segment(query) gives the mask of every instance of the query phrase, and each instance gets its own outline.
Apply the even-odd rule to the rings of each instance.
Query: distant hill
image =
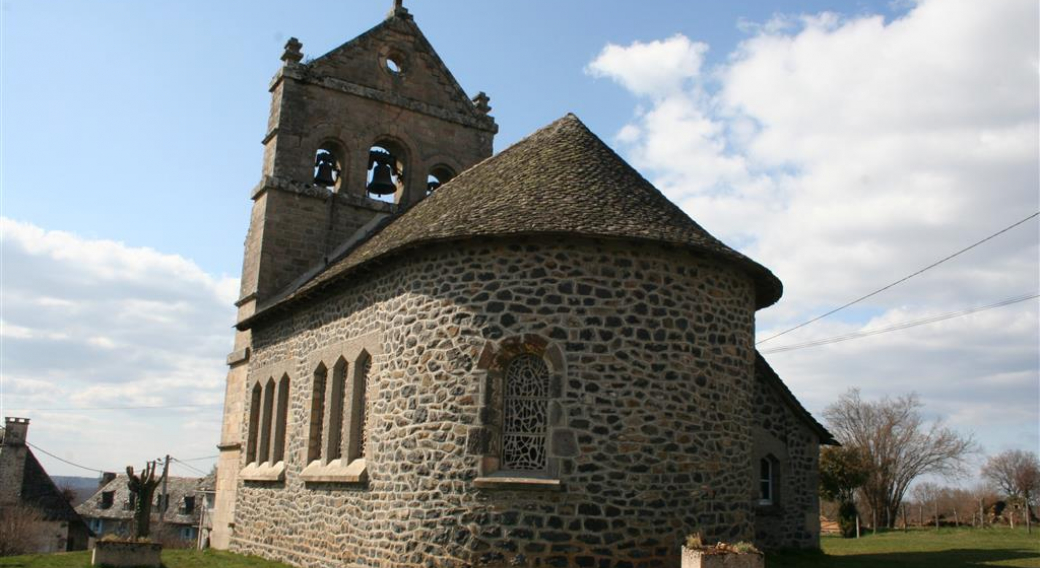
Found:
[[[70,476],[51,476],[51,478],[59,489],[70,488],[75,494],[75,498],[71,504],[74,507],[82,503],[97,491],[99,483],[99,478],[80,477]]]

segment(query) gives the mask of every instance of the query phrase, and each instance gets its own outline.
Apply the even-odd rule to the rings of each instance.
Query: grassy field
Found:
[[[859,539],[845,539],[827,536],[822,539],[823,553],[794,553],[767,555],[767,568],[871,568],[875,567],[894,568],[964,568],[998,566],[1009,567],[1040,568],[1040,531],[1034,530],[1032,535],[1027,535],[1025,529],[996,528],[983,530],[944,528],[938,531],[930,529],[921,530],[881,532],[876,535],[868,533]]]
[[[969,529],[917,530],[909,532],[885,532],[874,535],[868,534],[860,539],[845,539],[824,536],[822,553],[767,554],[766,568],[965,568],[998,566],[1009,567],[1040,568],[1040,530],[1028,536],[1024,529],[1014,531],[1003,528],[976,531]],[[164,568],[287,568],[282,564],[257,558],[216,551],[199,552],[167,549],[163,554]],[[90,552],[0,558],[0,568],[89,568]]]
[[[284,564],[250,556],[239,555],[221,551],[208,550],[204,552],[189,550],[164,550],[161,555],[165,568],[288,568]],[[43,555],[35,555],[0,558],[0,567],[5,568],[90,568],[90,551]]]

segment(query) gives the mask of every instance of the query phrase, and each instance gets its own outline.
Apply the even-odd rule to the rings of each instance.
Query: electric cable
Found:
[[[208,474],[203,471],[188,464],[183,463],[182,461],[175,458],[171,457],[171,463],[174,465],[180,465],[180,466],[197,473],[204,477]]]
[[[26,445],[50,457],[72,466],[82,469],[103,474],[104,470],[89,467],[80,465],[57,456],[33,444],[26,441]]]
[[[757,346],[820,320],[878,294],[921,274],[946,262],[1040,215],[1040,210],[974,243],[919,270],[876,290],[802,323],[757,342]]]
[[[939,322],[1034,299],[1040,297],[1040,294],[1031,293],[1009,298],[990,304],[909,321],[872,330],[862,330],[852,333],[762,350],[761,354],[772,354],[837,343],[911,328]]]

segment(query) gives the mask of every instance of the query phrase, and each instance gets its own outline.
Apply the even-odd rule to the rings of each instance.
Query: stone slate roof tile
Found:
[[[212,485],[209,478],[187,478],[170,476],[167,481],[167,493],[169,497],[169,505],[164,518],[164,522],[181,525],[197,525],[203,502],[203,490],[209,490]],[[120,474],[75,509],[82,516],[88,518],[114,519],[131,520],[134,510],[124,508],[124,503],[128,503],[130,492],[127,484],[128,478],[126,474]],[[195,496],[194,511],[190,514],[181,514],[180,509],[186,496]],[[114,493],[112,507],[102,508],[102,494],[109,491]],[[152,515],[153,524],[159,520],[159,512],[153,501]],[[156,489],[153,499],[161,493],[162,484]]]
[[[47,520],[56,521],[66,521],[72,523],[82,524],[83,520],[73,507],[65,498],[41,465],[31,451],[27,451],[24,467],[24,474],[21,495],[21,500],[23,504],[37,508]]]
[[[770,271],[716,239],[667,198],[586,127],[575,115],[569,114],[464,172],[404,213],[393,218],[308,281],[265,302],[256,315],[238,324],[244,330],[257,320],[304,297],[319,293],[366,263],[425,244],[492,237],[539,235],[577,236],[648,241],[668,244],[736,265],[754,279],[758,309],[775,303],[782,294],[782,284]]]
[[[821,445],[840,445],[829,431],[820,423],[811,414],[798,400],[761,354],[756,349],[756,376],[765,383],[774,387],[775,391],[794,413],[799,418],[813,431],[819,436]]]

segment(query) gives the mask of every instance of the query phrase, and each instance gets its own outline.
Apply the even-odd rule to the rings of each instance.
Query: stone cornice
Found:
[[[272,90],[287,77],[300,82],[396,106],[443,120],[482,130],[494,134],[498,132],[498,126],[492,117],[488,116],[479,117],[466,115],[423,102],[337,78],[312,76],[304,65],[293,65],[284,66],[272,80],[270,88]]]

